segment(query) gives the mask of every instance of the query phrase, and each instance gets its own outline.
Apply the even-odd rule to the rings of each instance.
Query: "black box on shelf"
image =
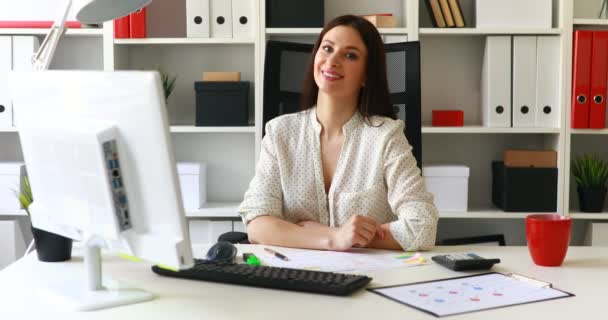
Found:
[[[324,0],[309,0],[305,1],[299,0],[270,0],[266,2],[266,27],[271,28],[316,28],[323,27],[324,23]]]
[[[249,112],[248,104],[249,88],[249,82],[204,82],[195,82],[196,100],[196,117],[195,126],[248,126]]]
[[[516,167],[506,167],[502,161],[492,161],[492,202],[498,207],[507,212],[555,212],[557,209],[557,194],[558,172],[558,168],[538,168]]]

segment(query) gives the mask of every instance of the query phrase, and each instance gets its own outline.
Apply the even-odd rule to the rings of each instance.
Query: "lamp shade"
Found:
[[[76,18],[83,23],[88,24],[95,24],[125,16],[149,4],[153,0],[85,0],[76,14]]]

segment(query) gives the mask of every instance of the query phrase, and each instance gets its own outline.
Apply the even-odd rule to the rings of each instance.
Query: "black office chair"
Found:
[[[281,115],[300,111],[300,100],[306,68],[313,48],[312,44],[272,41],[267,41],[265,61],[264,82],[263,129],[267,122],[276,117]],[[405,135],[411,145],[419,167],[422,163],[421,104],[420,61],[420,47],[419,42],[409,42],[385,44],[388,83],[391,101],[395,107],[399,118],[405,121]]]
[[[505,238],[503,234],[496,234],[492,235],[488,235],[470,237],[458,238],[444,239],[441,243],[441,245],[460,245],[473,244],[492,245],[505,246],[506,244]]]
[[[300,101],[306,69],[313,48],[312,44],[272,41],[267,41],[265,60],[264,78],[263,133],[267,122],[276,117],[281,115],[300,111]],[[388,83],[391,101],[394,105],[399,118],[405,121],[405,135],[413,149],[412,151],[419,167],[422,167],[421,100],[420,67],[420,47],[419,42],[405,42],[399,43],[385,44]],[[219,236],[218,241],[227,241],[233,243],[248,243],[247,234],[242,232],[228,232]]]

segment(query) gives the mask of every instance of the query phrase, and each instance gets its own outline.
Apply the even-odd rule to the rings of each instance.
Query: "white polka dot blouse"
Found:
[[[403,133],[404,121],[375,116],[369,119],[374,126],[369,125],[358,111],[343,127],[344,139],[340,156],[329,192],[325,192],[321,162],[320,143],[321,126],[316,117],[316,107],[302,112],[280,116],[267,123],[256,171],[238,211],[245,224],[259,216],[270,215],[295,223],[305,220],[318,222],[332,227],[339,227],[355,214],[371,217],[381,224],[390,223],[390,231],[404,250],[429,250],[435,245],[438,213],[433,203],[433,195],[427,192],[409,144]]]

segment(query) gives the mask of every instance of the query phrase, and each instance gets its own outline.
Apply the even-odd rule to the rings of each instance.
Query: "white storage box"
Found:
[[[21,171],[24,164],[23,162],[0,162],[0,211],[7,213],[11,213],[15,214],[21,207],[20,203],[15,195],[14,190],[20,191]]]
[[[462,165],[428,165],[423,167],[422,172],[424,178],[427,191],[434,195],[434,202],[437,208],[441,212],[464,212],[468,211],[468,189],[469,167]]]
[[[552,0],[476,0],[476,28],[552,28]]]
[[[593,222],[588,225],[585,241],[584,245],[597,246],[608,246],[608,222]]]
[[[182,195],[183,202],[185,210],[199,210],[206,202],[206,163],[177,163],[177,169]]]

